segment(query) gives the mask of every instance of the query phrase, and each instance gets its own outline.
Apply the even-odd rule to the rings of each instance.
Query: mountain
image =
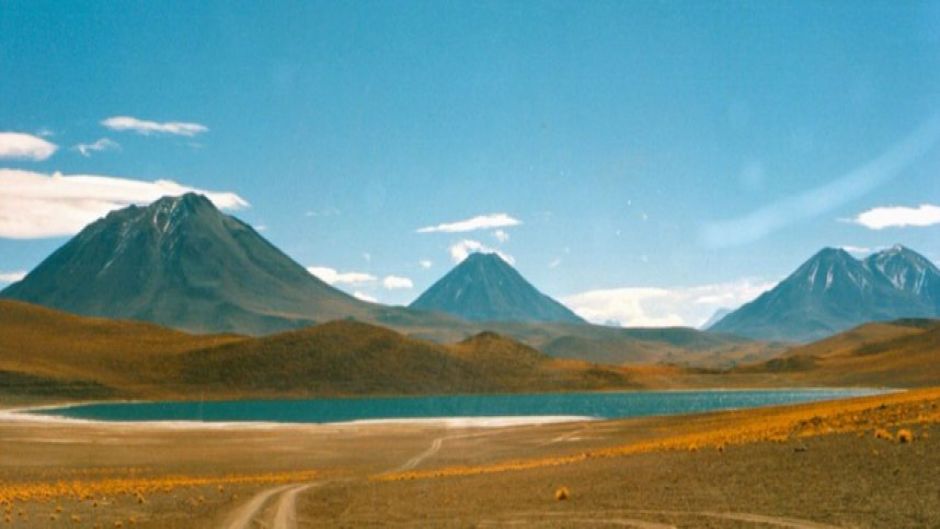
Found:
[[[528,282],[511,266],[497,254],[473,253],[427,290],[411,304],[409,308],[448,313],[472,321],[564,322],[573,323],[585,323],[582,319],[560,303],[540,292]]]
[[[842,249],[827,248],[820,251],[774,288],[728,315],[709,328],[710,331],[730,333],[757,339],[804,342],[823,338],[869,321],[885,321],[903,318],[935,317],[940,315],[940,271],[928,260],[910,249],[897,245],[889,249],[876,253],[861,261],[854,258]]]
[[[875,275],[889,282],[897,289],[914,297],[927,309],[933,309],[932,315],[940,315],[940,270],[930,261],[921,255],[901,245],[896,245],[891,248],[871,255],[863,261],[864,265]]]
[[[165,197],[146,207],[133,206],[112,212],[86,227],[21,280],[0,292],[0,297],[22,300],[83,315],[148,321],[193,332],[231,332],[262,334],[350,316],[367,319],[375,308],[325,284],[260,236],[252,227],[235,218],[221,213],[208,199],[195,193],[176,197]]]

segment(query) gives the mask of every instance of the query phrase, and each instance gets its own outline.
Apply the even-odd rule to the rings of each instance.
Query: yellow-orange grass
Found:
[[[867,430],[875,427],[890,426],[915,422],[932,423],[940,422],[940,387],[868,397],[720,414],[716,417],[727,417],[716,425],[714,421],[707,422],[697,431],[664,436],[660,438],[567,455],[506,461],[474,466],[455,466],[433,469],[380,474],[369,478],[375,481],[391,481],[485,474],[573,464],[594,458],[605,458],[652,452],[735,445],[766,441],[783,441],[795,437],[804,437]]]
[[[129,495],[139,496],[146,493],[170,492],[179,488],[196,487],[208,485],[287,483],[309,481],[318,473],[313,470],[213,476],[174,476],[84,479],[44,482],[0,483],[0,503],[11,503],[15,501],[45,501],[65,497],[70,497],[81,500],[104,496]]]

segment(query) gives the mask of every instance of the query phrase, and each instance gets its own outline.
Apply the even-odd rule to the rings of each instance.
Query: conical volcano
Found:
[[[527,281],[510,265],[496,254],[473,253],[433,285],[411,304],[410,308],[448,313],[472,321],[505,321],[585,323],[582,319],[565,306],[539,291]]]
[[[0,295],[84,315],[143,320],[195,332],[231,332],[263,334],[338,318],[366,316],[369,306],[317,279],[243,222],[220,212],[204,195],[188,194],[177,197],[165,197],[146,207],[133,206],[112,212],[85,228],[20,281],[8,287]]]

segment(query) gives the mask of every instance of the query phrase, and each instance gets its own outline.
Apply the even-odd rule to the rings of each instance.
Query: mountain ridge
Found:
[[[896,246],[876,253],[863,260],[856,259],[843,249],[825,248],[816,253],[776,286],[723,318],[710,327],[710,331],[731,333],[755,339],[807,342],[822,338],[870,321],[887,321],[907,317],[934,317],[940,314],[940,271],[927,259],[906,247]]]

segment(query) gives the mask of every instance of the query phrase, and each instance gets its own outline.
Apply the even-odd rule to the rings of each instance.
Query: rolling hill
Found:
[[[825,385],[854,385],[911,387],[936,385],[940,377],[940,320],[924,319],[903,319],[890,322],[867,323],[847,331],[813,343],[791,349],[778,358],[738,369],[738,373],[765,373],[802,384]]]
[[[4,300],[0,302],[0,381],[10,381],[0,392],[78,398],[168,398],[443,393],[537,391],[636,387],[625,370],[577,361],[556,360],[516,341],[491,333],[480,334],[456,344],[444,345],[404,336],[386,328],[353,321],[338,321],[263,337],[228,335],[193,335],[144,323],[81,317],[20,302]]]

